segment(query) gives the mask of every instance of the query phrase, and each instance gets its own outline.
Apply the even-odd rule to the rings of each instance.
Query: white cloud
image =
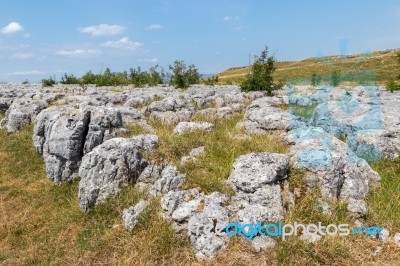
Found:
[[[35,55],[31,53],[17,53],[19,54],[15,54],[11,57],[18,59],[28,59],[33,57]]]
[[[58,51],[55,53],[56,55],[72,57],[87,57],[96,56],[101,54],[101,51],[97,50],[93,50],[89,49],[89,50],[80,49],[76,49],[74,50],[62,50]]]
[[[36,70],[32,70],[30,71],[20,71],[8,73],[5,75],[14,76],[22,76],[35,75],[39,75],[44,73],[41,71]]]
[[[141,47],[143,43],[130,41],[128,37],[125,37],[117,41],[108,41],[102,44],[101,45],[101,46],[106,47],[113,48],[126,49],[131,50],[135,50]]]
[[[98,24],[100,25],[95,25],[91,26],[78,28],[78,31],[82,33],[88,33],[92,35],[93,36],[107,36],[116,35],[123,32],[125,29],[125,27],[118,25]]]
[[[145,30],[155,30],[160,29],[163,27],[159,24],[155,24],[151,25],[145,28]]]
[[[11,34],[16,32],[23,31],[23,26],[16,22],[12,22],[10,23],[6,26],[1,29],[1,32],[4,34]]]
[[[158,58],[148,58],[144,59],[140,59],[137,61],[141,62],[144,62],[155,63],[159,62]]]
[[[248,28],[243,26],[239,26],[232,29],[236,31],[247,29]]]
[[[230,21],[237,20],[240,18],[237,16],[224,16],[223,19],[223,21]]]

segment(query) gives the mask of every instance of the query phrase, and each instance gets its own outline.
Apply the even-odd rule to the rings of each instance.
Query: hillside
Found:
[[[285,82],[289,79],[303,77],[310,77],[314,73],[318,75],[332,74],[335,70],[338,72],[345,72],[367,70],[371,70],[375,72],[379,84],[384,84],[389,80],[397,76],[400,70],[396,60],[396,56],[399,49],[389,49],[391,50],[379,51],[375,51],[367,54],[347,55],[342,62],[342,56],[327,56],[323,58],[309,58],[299,61],[280,61],[276,63],[277,70],[275,73],[275,80]],[[243,67],[236,67],[228,69],[218,74],[219,80],[224,83],[239,83],[251,69],[248,65]]]

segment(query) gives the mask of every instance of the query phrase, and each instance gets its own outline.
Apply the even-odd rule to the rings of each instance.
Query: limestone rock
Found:
[[[148,205],[147,201],[141,200],[139,203],[127,209],[124,209],[122,218],[124,223],[125,228],[129,231],[132,231],[135,227],[141,214],[143,213]]]
[[[147,166],[147,162],[143,160],[134,140],[121,138],[115,138],[105,142],[83,157],[79,172],[81,179],[79,186],[79,203],[82,211],[87,212],[100,202],[108,198],[117,194],[121,189],[129,183],[135,182],[144,168]]]
[[[181,135],[199,130],[209,132],[213,130],[214,126],[213,124],[206,122],[180,122],[175,128],[172,132],[176,135]]]

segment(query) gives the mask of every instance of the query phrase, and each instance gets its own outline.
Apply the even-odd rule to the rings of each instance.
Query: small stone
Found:
[[[205,152],[204,146],[200,146],[202,147],[195,148],[190,151],[189,156],[183,156],[181,159],[181,164],[184,164],[190,161],[195,161],[196,159],[196,157],[198,157],[204,154]]]
[[[332,213],[330,205],[325,201],[323,199],[319,198],[317,201],[316,206],[317,204],[317,208],[321,210],[323,214],[327,215],[331,215]]]
[[[212,123],[204,122],[180,122],[173,131],[174,134],[177,135],[182,135],[186,133],[190,133],[199,130],[209,132],[213,130],[214,126]]]
[[[389,238],[390,234],[389,230],[384,228],[384,229],[381,230],[381,235],[380,233],[379,237],[384,244],[385,244],[389,242]]]
[[[371,254],[372,256],[376,256],[380,253],[382,252],[383,248],[382,246],[378,246],[378,248],[377,246]]]
[[[129,231],[132,231],[138,222],[139,217],[143,212],[146,208],[148,204],[146,201],[142,200],[137,204],[127,209],[124,209],[122,218],[124,223],[125,228]]]
[[[306,241],[310,243],[314,243],[320,241],[322,238],[323,237],[316,232],[315,233],[303,232],[303,233],[300,237],[301,240]]]
[[[301,189],[299,188],[294,188],[293,192],[296,198],[300,198],[301,196]]]
[[[359,200],[351,198],[350,198],[348,203],[347,210],[354,216],[358,218],[363,217],[368,213],[368,208],[366,202],[363,200]]]
[[[393,239],[392,237],[393,241],[397,246],[398,247],[400,247],[400,233],[396,233],[393,237]]]
[[[252,241],[252,246],[255,252],[257,252],[257,253],[263,250],[269,249],[275,247],[276,242],[271,238],[266,236],[256,236]]]

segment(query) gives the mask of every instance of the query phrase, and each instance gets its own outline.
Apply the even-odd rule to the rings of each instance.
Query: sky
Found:
[[[346,54],[352,54],[400,47],[400,2],[390,0],[384,1],[360,0],[316,1],[308,0],[299,1],[239,0],[216,0],[212,1],[168,0],[143,1],[133,0],[70,0],[66,1],[40,0],[0,0],[0,81],[13,82],[28,80],[33,82],[55,75],[58,80],[63,73],[73,74],[79,77],[88,71],[99,73],[108,67],[113,71],[122,71],[141,66],[142,70],[158,64],[168,70],[168,66],[176,60],[183,60],[188,64],[195,64],[202,74],[214,74],[231,67],[247,65],[252,58],[268,46],[270,54],[278,60],[297,60],[320,55],[340,54],[339,43],[344,40],[348,43]]]

